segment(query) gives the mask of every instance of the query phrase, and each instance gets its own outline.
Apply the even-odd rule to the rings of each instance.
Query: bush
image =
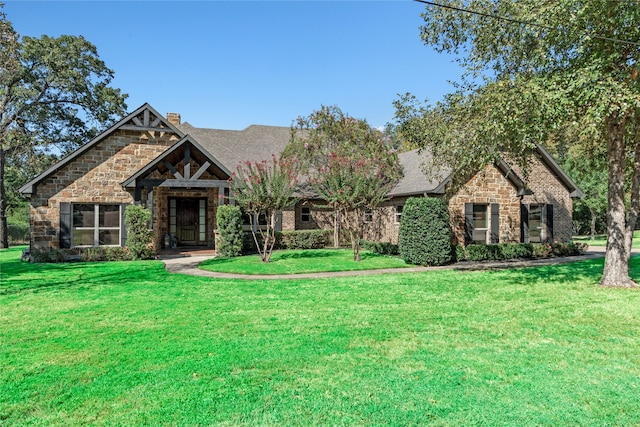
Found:
[[[571,256],[584,254],[588,245],[581,243],[571,243],[540,244],[522,243],[513,243],[489,245],[472,244],[465,247],[457,246],[454,248],[456,261],[461,261],[465,260],[472,261],[497,260],[544,258],[556,256]]]
[[[34,263],[57,263],[64,262],[66,258],[66,254],[64,250],[58,249],[43,248],[39,249],[33,249],[29,252]]]
[[[383,255],[390,255],[392,256],[399,255],[399,245],[388,242],[382,242],[362,241],[362,247],[367,250],[371,252]]]
[[[241,255],[243,246],[243,238],[244,232],[242,226],[243,225],[242,214],[240,207],[231,205],[223,205],[218,207],[216,215],[216,219],[218,232],[218,239],[216,249],[219,255],[226,257],[233,257]]]
[[[151,220],[151,212],[147,209],[138,205],[130,205],[126,207],[125,216],[125,223],[127,227],[127,245],[133,259],[155,259],[155,251],[153,247],[153,230],[149,229],[149,224]]]
[[[300,230],[296,231],[283,231],[276,234],[277,247],[283,249],[320,249],[325,247],[328,245],[333,234],[332,230]]]
[[[29,242],[30,238],[30,225],[27,223],[7,223],[8,231],[8,238],[9,242],[14,243],[25,243]]]
[[[404,206],[402,216],[399,235],[399,249],[401,257],[408,263],[423,265],[442,265],[451,261],[451,230],[448,210],[444,200],[436,198],[409,198]]]

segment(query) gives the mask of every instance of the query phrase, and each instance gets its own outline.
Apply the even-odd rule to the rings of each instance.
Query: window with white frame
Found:
[[[311,208],[308,206],[302,206],[300,212],[300,221],[304,223],[312,222],[311,221]]]
[[[403,205],[399,205],[394,207],[394,220],[395,224],[400,224],[402,215],[403,207]]]
[[[364,212],[364,222],[367,223],[372,223],[373,221],[373,210],[371,209],[366,209]]]
[[[72,204],[72,243],[74,247],[89,246],[119,246],[120,242],[122,207],[118,205],[84,204]]]
[[[472,239],[473,243],[482,244],[490,243],[489,236],[490,225],[489,204],[473,204],[473,218],[472,222],[473,226]]]

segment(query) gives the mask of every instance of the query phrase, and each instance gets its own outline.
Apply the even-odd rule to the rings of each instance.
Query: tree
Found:
[[[556,0],[552,1],[522,0],[476,0],[466,1],[442,0],[439,5],[428,5],[423,15],[422,40],[440,52],[454,53],[466,71],[458,90],[435,107],[418,107],[410,96],[399,100],[396,105],[404,136],[415,141],[426,140],[441,164],[453,167],[454,171],[467,173],[505,152],[522,159],[534,142],[544,143],[559,128],[570,122],[583,122],[593,137],[591,145],[606,145],[608,171],[607,250],[601,286],[636,287],[629,275],[629,263],[632,238],[640,206],[640,141],[638,130],[640,126],[640,85],[638,63],[640,56],[640,8],[635,0]],[[436,129],[446,142],[436,143],[424,131]],[[625,192],[631,195],[627,210],[625,203]],[[632,176],[626,188],[625,175]]]
[[[381,131],[371,128],[365,120],[356,119],[344,113],[336,106],[323,106],[307,117],[299,117],[292,128],[292,139],[284,151],[283,156],[297,160],[300,172],[306,174],[310,186],[334,211],[334,246],[339,246],[339,236],[340,224],[346,229],[350,236],[355,260],[360,260],[360,242],[362,238],[364,223],[364,210],[375,208],[386,196],[389,191],[402,175],[400,164],[395,150],[390,147],[390,142]]]
[[[20,40],[4,13],[0,13],[0,115],[0,248],[8,247],[6,220],[7,189],[4,181],[5,167],[12,162],[18,162],[52,152],[64,153],[79,146],[97,134],[100,128],[104,128],[123,115],[126,110],[125,95],[109,85],[114,74],[99,58],[96,47],[82,37],[64,35],[57,38],[45,36],[34,38],[25,36]]]
[[[262,261],[267,264],[270,260],[272,252],[276,241],[275,232],[277,217],[277,212],[295,204],[294,192],[297,187],[297,180],[292,162],[284,159],[277,159],[274,154],[270,165],[266,160],[253,163],[248,161],[238,166],[231,179],[233,183],[234,197],[238,204],[250,218],[252,235]],[[267,218],[265,230],[258,225],[258,219],[262,214]]]

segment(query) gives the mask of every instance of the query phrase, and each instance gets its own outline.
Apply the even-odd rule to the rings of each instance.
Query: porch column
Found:
[[[218,206],[220,206],[224,205],[224,187],[220,186],[219,188],[218,186]]]
[[[235,205],[235,201],[233,191],[234,190],[230,187],[228,188],[229,192],[229,204],[231,205]]]

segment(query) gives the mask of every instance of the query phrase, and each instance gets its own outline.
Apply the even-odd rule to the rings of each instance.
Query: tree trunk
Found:
[[[600,285],[607,287],[635,287],[638,285],[629,277],[629,266],[630,252],[627,248],[627,227],[625,209],[624,173],[625,167],[624,131],[625,121],[615,113],[607,119],[608,149],[608,183],[607,242],[604,269]]]
[[[336,208],[334,211],[334,237],[333,235],[334,241],[334,248],[339,248],[340,246],[339,236],[340,232],[340,214],[338,209]]]
[[[5,150],[2,148],[0,148],[0,248],[4,249],[9,247],[8,240],[8,227],[6,214],[7,212],[7,201],[5,184],[4,180],[5,176]]]
[[[589,210],[591,218],[590,227],[591,225],[590,232],[590,238],[591,240],[595,240],[596,230],[596,225],[597,217],[595,209],[589,206]]]

